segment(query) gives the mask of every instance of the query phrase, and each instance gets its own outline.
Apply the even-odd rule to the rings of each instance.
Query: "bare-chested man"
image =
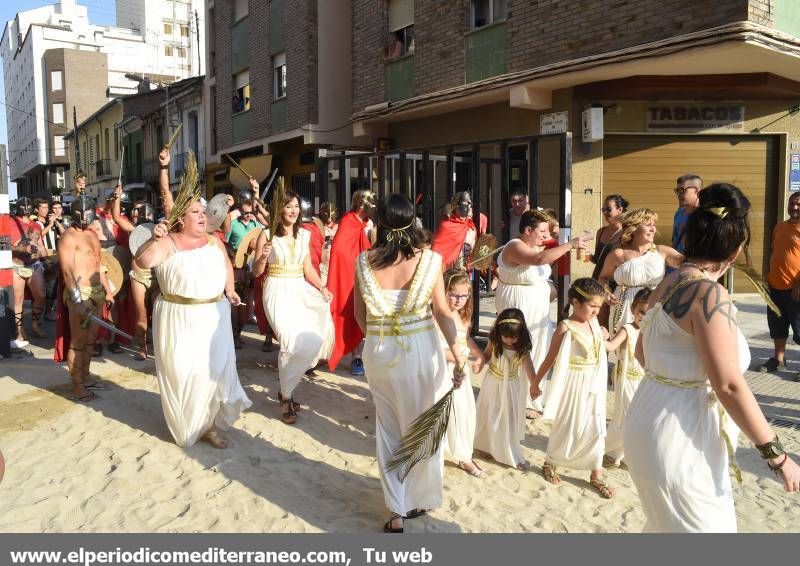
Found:
[[[32,296],[31,319],[31,335],[36,338],[47,338],[41,326],[41,320],[45,307],[45,291],[44,268],[40,258],[47,255],[40,224],[30,219],[34,211],[31,200],[24,197],[17,200],[15,214],[11,223],[11,233],[13,265],[14,307],[17,332],[17,339],[12,343],[14,347],[23,348],[28,345],[27,335],[23,323],[23,307],[26,286],[30,291]]]
[[[101,246],[97,234],[90,227],[95,215],[95,200],[82,195],[73,200],[71,207],[72,225],[64,233],[59,243],[58,252],[64,283],[63,299],[68,308],[71,339],[68,352],[67,359],[75,400],[86,402],[98,399],[97,395],[87,390],[89,383],[89,368],[98,328],[94,323],[85,324],[88,315],[92,314],[101,317],[104,303],[113,304],[114,299],[104,272],[100,271]]]

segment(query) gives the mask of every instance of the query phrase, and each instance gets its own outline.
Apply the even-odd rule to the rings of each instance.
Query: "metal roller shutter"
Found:
[[[751,202],[751,237],[750,252],[753,264],[762,273],[768,266],[771,230],[776,221],[777,173],[776,138],[763,136],[655,136],[617,135],[607,137],[604,141],[603,195],[622,194],[634,208],[645,207],[653,209],[658,215],[658,228],[657,243],[670,244],[673,217],[677,207],[677,199],[673,192],[676,177],[689,172],[696,173],[703,178],[705,186],[717,181],[729,182],[739,187]],[[734,280],[736,289],[742,292],[750,292],[749,286],[740,274]]]

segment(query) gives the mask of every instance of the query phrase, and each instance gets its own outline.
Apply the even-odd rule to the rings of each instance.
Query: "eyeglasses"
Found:
[[[689,190],[699,190],[698,187],[691,186],[681,187],[683,186],[679,186],[674,189],[674,193],[677,195],[681,195],[686,193]]]
[[[469,298],[469,294],[462,294],[448,293],[448,297],[449,297],[454,300],[457,301],[467,300]]]

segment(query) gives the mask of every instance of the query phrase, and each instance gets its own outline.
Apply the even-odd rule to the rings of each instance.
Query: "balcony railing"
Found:
[[[101,180],[113,177],[114,175],[111,170],[111,159],[100,159],[95,162],[96,178]]]
[[[146,182],[153,183],[157,182],[159,177],[160,165],[158,159],[148,159],[144,161],[143,168],[143,180]]]

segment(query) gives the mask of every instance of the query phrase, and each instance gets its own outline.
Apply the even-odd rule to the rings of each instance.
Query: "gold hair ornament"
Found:
[[[703,209],[710,212],[719,218],[724,219],[730,212],[728,208],[724,207],[708,207]]]
[[[414,221],[412,219],[412,222],[401,228],[393,228],[380,224],[383,229],[387,230],[386,241],[389,243],[396,241],[402,247],[408,247],[411,243],[411,238],[406,231],[408,229],[413,225]]]
[[[506,319],[502,319],[497,322],[498,325],[506,323],[513,324],[522,324],[522,321],[521,321],[517,319],[509,318],[504,318]]]
[[[588,293],[576,286],[572,287],[577,293],[583,297],[588,300],[591,300],[592,296],[588,294]]]

